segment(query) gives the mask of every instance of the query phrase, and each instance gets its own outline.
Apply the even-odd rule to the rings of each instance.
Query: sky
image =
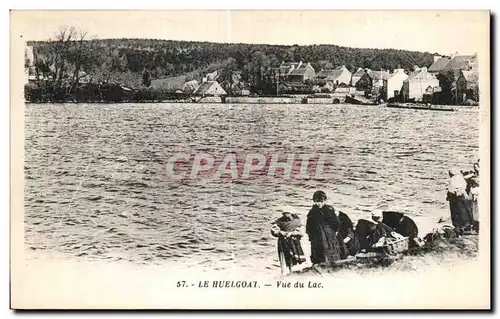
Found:
[[[54,37],[55,32],[63,25],[72,26],[81,29],[98,38],[145,38],[218,42],[282,44],[286,45],[331,44],[361,48],[391,48],[445,54],[472,54],[478,51],[478,46],[489,40],[489,12],[485,11],[303,11],[227,11],[190,11],[173,10],[169,11],[14,11],[11,15],[12,27],[19,30],[25,40],[46,40]]]

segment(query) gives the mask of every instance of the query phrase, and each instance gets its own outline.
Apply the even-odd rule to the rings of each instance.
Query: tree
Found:
[[[144,86],[149,87],[151,85],[151,81],[150,74],[146,69],[142,74],[142,83]]]
[[[373,83],[372,78],[367,74],[369,73],[365,73],[356,83],[356,86],[357,90],[368,92],[371,92]]]
[[[318,60],[317,66],[318,70],[327,69],[333,69],[334,67],[334,66],[330,61],[324,60],[320,60],[319,62]]]
[[[84,68],[92,72],[93,66],[93,59],[92,52],[94,52],[91,47],[93,43],[86,41],[87,32],[82,30],[81,29],[79,33],[75,33],[74,38],[78,37],[78,40],[73,40],[68,46],[66,59],[72,64],[73,72],[68,89],[69,92],[72,92],[75,88],[79,86],[80,80],[86,73],[82,74]]]
[[[440,84],[441,90],[440,102],[447,104],[452,104],[456,102],[456,83],[454,79],[454,72],[450,70],[441,73],[437,75]]]

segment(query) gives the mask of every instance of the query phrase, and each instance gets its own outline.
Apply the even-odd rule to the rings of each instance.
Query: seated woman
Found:
[[[349,256],[355,256],[359,248],[359,242],[358,238],[355,233],[354,229],[354,225],[352,221],[346,213],[339,211],[338,217],[340,225],[339,227],[338,236],[340,236],[341,242],[341,258],[345,259]]]
[[[281,268],[282,276],[291,273],[291,267],[294,265],[300,264],[306,261],[305,255],[301,246],[300,240],[304,233],[304,228],[298,215],[285,211],[282,216],[272,223],[271,232],[273,236],[278,238],[278,256]]]
[[[374,247],[381,239],[386,237],[395,238],[395,236],[402,236],[395,232],[392,228],[381,222],[381,217],[377,214],[372,214],[373,222],[365,219],[360,219],[356,226],[355,232],[359,239],[359,248],[367,250]]]
[[[360,250],[369,248],[371,246],[368,240],[368,236],[374,232],[376,227],[376,224],[368,220],[364,219],[360,219],[357,223],[355,229],[355,234],[359,241],[359,248]]]
[[[392,211],[383,211],[382,213],[383,217],[382,222],[391,228],[396,232],[401,235],[409,238],[409,248],[423,245],[418,236],[418,228],[415,222],[409,217],[400,212]]]

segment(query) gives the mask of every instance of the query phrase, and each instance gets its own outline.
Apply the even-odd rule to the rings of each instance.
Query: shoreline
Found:
[[[240,104],[263,105],[329,105],[365,107],[371,108],[376,107],[380,107],[394,109],[413,109],[409,107],[402,107],[398,108],[392,107],[387,107],[387,103],[375,104],[355,104],[342,102],[340,103],[328,103],[320,102],[312,103],[286,102],[288,103],[266,102],[253,102],[249,103],[245,102],[215,102],[213,101],[207,102],[185,101],[164,100],[160,101],[128,101],[118,102],[104,101],[82,102],[69,101],[63,102],[33,102],[25,101],[24,105],[98,105],[139,104],[197,104],[201,105],[206,104],[238,105]],[[477,110],[481,107],[479,106],[438,104],[436,106],[459,109],[462,110]],[[416,104],[412,102],[402,103],[402,104],[410,106]],[[423,106],[421,109],[426,109]]]

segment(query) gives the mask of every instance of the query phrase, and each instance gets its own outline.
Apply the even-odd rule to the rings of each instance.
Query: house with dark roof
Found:
[[[403,101],[424,101],[424,95],[428,95],[441,90],[439,85],[439,81],[435,75],[429,72],[424,66],[423,68],[416,68],[403,82],[403,87],[402,91]]]
[[[451,58],[448,57],[434,56],[434,61],[432,65],[428,68],[428,72],[436,75],[442,72],[449,63],[451,59]]]
[[[472,71],[477,73],[478,63],[476,54],[472,55],[453,55],[449,60],[447,64],[439,71],[439,75],[440,85],[445,91],[446,89],[445,95],[451,97],[452,100],[447,101],[449,102],[456,103],[460,103],[463,98],[463,93],[459,93],[458,84],[458,80],[461,76],[461,71]],[[468,94],[471,96],[472,92]]]
[[[314,68],[310,65],[312,64],[308,63],[306,64],[302,64],[288,74],[287,80],[291,82],[304,82],[307,80],[313,79],[316,76]]]
[[[205,81],[199,85],[193,93],[193,95],[202,96],[218,96],[227,95],[227,93],[220,85],[217,81]]]
[[[327,83],[337,86],[341,84],[349,85],[351,80],[352,75],[350,71],[344,65],[341,66],[331,70],[321,70],[316,76],[317,79],[323,80]]]
[[[469,99],[477,102],[479,99],[478,75],[477,71],[464,71],[462,70],[457,80],[456,88],[457,90],[457,103],[461,104],[465,102],[465,101]]]
[[[302,65],[302,61],[298,62],[282,62],[279,67],[273,68],[270,69],[275,78],[280,80],[281,81],[285,81],[288,79],[288,75],[294,70],[298,68]]]
[[[444,67],[443,71],[453,70],[476,71],[477,71],[478,65],[477,59],[477,55],[473,55],[456,55],[452,57],[448,64]]]

